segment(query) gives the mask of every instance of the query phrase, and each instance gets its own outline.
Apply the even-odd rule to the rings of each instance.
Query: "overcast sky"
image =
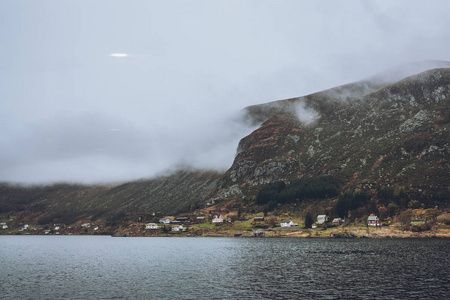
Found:
[[[249,105],[304,95],[365,78],[400,64],[424,60],[450,60],[450,1],[335,1],[261,1],[209,1],[39,1],[1,0],[0,9],[0,181],[31,183],[45,183],[59,181],[91,183],[129,180],[149,177],[179,165],[188,165],[204,168],[227,169],[232,163],[239,140],[252,131],[236,121],[241,109]]]

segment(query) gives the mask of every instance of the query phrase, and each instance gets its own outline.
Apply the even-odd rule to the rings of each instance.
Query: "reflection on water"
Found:
[[[231,299],[326,299],[347,298],[370,299],[378,298],[387,299],[448,299],[450,276],[449,252],[450,240],[446,239],[291,239],[213,238],[119,238],[88,236],[0,236],[0,262],[2,269],[0,275],[0,298],[5,299],[206,299],[212,298]]]

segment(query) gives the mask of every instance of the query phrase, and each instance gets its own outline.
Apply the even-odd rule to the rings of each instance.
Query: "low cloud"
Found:
[[[447,16],[450,5],[447,1],[324,1],[283,1],[283,6],[270,1],[134,1],[130,3],[100,1],[59,1],[46,5],[29,0],[25,6],[0,0],[0,11],[4,12],[0,29],[2,36],[0,79],[0,180],[32,183],[56,181],[97,182],[127,180],[152,176],[168,168],[184,165],[205,168],[226,169],[232,164],[239,140],[255,129],[242,124],[241,110],[248,106],[307,95],[366,78],[395,66],[413,61],[436,60],[449,60],[450,20]],[[311,124],[318,113],[300,103],[294,109],[300,121]],[[334,90],[336,98],[343,99],[372,88],[369,83],[358,91]],[[392,79],[387,75],[382,75],[383,80]]]
[[[97,114],[57,117],[45,122],[37,122],[5,140],[8,145],[0,150],[0,181],[35,183],[58,181],[73,181],[82,183],[119,181],[150,177],[163,171],[181,165],[199,168],[224,170],[232,164],[238,141],[252,130],[238,120],[239,111],[235,115],[211,116],[198,116],[197,122],[186,124],[182,121],[171,125],[156,125],[150,128],[141,128],[117,118],[107,117]],[[121,128],[109,128],[112,123]]]
[[[319,116],[318,112],[311,108],[306,107],[304,101],[299,101],[295,102],[294,107],[295,114],[299,120],[300,121],[305,124],[309,124],[316,120]]]

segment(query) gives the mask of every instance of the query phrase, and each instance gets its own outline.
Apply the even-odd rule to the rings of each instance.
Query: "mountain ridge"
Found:
[[[313,200],[317,211],[338,213],[340,200],[354,203],[343,211],[353,218],[372,213],[391,218],[410,208],[448,206],[450,190],[449,162],[450,150],[450,68],[436,68],[392,82],[381,79],[377,81],[363,80],[308,95],[246,107],[243,121],[259,127],[239,141],[234,162],[227,171],[180,170],[166,176],[114,185],[96,185],[92,186],[61,184],[42,186],[24,187],[0,184],[0,217],[15,215],[15,225],[27,222],[45,224],[62,222],[69,224],[90,220],[100,220],[111,233],[122,223],[131,220],[151,220],[159,216],[174,215],[189,211],[196,214],[212,211],[227,213],[234,211],[270,212],[290,203],[301,205]],[[267,203],[258,199],[260,192],[281,181],[291,195],[278,203]],[[299,194],[305,186],[304,178],[311,178],[309,183],[320,187],[331,182],[337,193],[323,196],[320,192]],[[310,210],[309,205],[301,211]]]

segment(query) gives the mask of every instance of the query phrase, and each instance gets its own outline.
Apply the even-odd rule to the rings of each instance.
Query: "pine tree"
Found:
[[[305,217],[305,228],[311,228],[313,223],[314,223],[314,221],[310,213],[311,212],[307,212],[306,216]]]

